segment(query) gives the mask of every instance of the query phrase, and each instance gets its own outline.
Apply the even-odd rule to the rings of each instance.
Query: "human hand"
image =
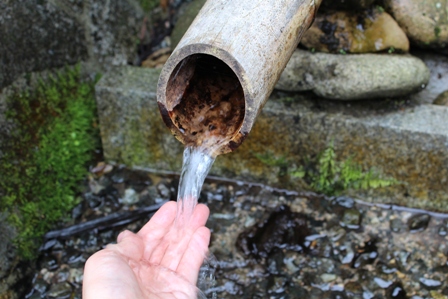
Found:
[[[204,226],[210,213],[208,207],[202,204],[196,206],[191,216],[181,226],[176,221],[176,202],[171,201],[163,205],[143,228],[137,234],[127,231],[121,232],[117,239],[117,244],[111,245],[93,255],[87,260],[84,271],[83,292],[83,299],[112,299],[116,298],[131,299],[163,299],[167,298],[184,299],[197,298],[198,294],[196,283],[200,267],[207,254],[210,236],[210,230]]]

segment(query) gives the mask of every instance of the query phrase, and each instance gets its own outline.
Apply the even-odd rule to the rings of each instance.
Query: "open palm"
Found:
[[[83,299],[119,298],[128,299],[169,298],[184,299],[197,298],[198,290],[195,285],[200,267],[207,253],[210,236],[210,230],[204,226],[209,215],[209,210],[203,203],[196,206],[191,216],[181,226],[176,221],[176,202],[169,202],[164,204],[145,226],[136,234],[129,231],[122,232],[117,239],[117,244],[111,245],[91,256],[86,263],[84,272],[83,293]]]

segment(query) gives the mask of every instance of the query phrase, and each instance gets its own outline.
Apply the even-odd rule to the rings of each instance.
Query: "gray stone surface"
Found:
[[[0,234],[1,238],[0,247],[0,298],[10,298],[8,297],[1,297],[7,294],[13,295],[13,292],[9,292],[9,288],[13,286],[18,280],[22,279],[25,274],[11,269],[15,262],[16,262],[15,258],[16,250],[14,246],[11,242],[16,235],[15,230],[6,222],[6,214],[0,213]]]
[[[143,16],[143,10],[132,0],[107,1],[81,0],[70,1],[56,0],[8,0],[0,2],[0,67],[0,89],[10,84],[23,73],[34,72],[76,63],[80,61],[89,61],[93,66],[108,70],[108,65],[123,65],[135,58],[136,35],[140,27]]]
[[[448,211],[448,133],[446,129],[448,120],[448,108],[434,105],[404,104],[386,100],[379,101],[345,102],[331,101],[304,95],[289,96],[276,92],[267,103],[247,139],[235,152],[218,157],[210,174],[265,183],[280,187],[302,190],[305,185],[302,180],[283,175],[280,168],[263,164],[255,155],[269,153],[274,157],[287,157],[289,167],[300,166],[326,148],[333,139],[338,159],[343,160],[351,157],[365,169],[376,168],[379,172],[402,182],[392,187],[364,192],[355,192],[350,194],[369,201],[398,204],[413,207]],[[172,136],[164,125],[159,114],[155,95],[159,70],[124,67],[105,75],[97,85],[96,91],[105,157],[109,162],[122,163],[132,167],[180,172],[183,146]]]
[[[85,36],[84,29],[80,22],[46,1],[27,0],[0,1],[0,58],[0,88],[12,83],[17,76],[24,72],[37,71],[74,63],[87,57],[87,46],[84,40]]]
[[[162,121],[159,112],[156,99],[156,88],[160,70],[132,67],[122,67],[114,69],[99,81],[96,88],[97,105],[101,130],[101,135],[105,157],[109,162],[122,163],[132,166],[150,166],[158,169],[171,170],[178,169],[181,165],[182,148],[180,144],[168,131]]]
[[[296,50],[289,61],[276,86],[277,89],[288,91],[304,91],[311,90],[317,95],[325,98],[343,100],[353,100],[403,96],[421,90],[428,82],[431,73],[421,59],[408,55],[367,54],[353,55],[346,55],[322,53],[314,53],[302,50]]]

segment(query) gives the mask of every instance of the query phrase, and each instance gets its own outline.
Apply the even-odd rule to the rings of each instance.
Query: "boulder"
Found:
[[[427,0],[423,1],[419,0],[385,0],[384,2],[386,8],[393,16],[398,23],[404,30],[411,41],[422,47],[443,48],[448,44],[448,27],[447,0]]]
[[[104,71],[108,69],[110,65],[123,65],[133,60],[136,53],[136,37],[144,16],[142,9],[131,0],[107,1],[109,2],[89,0],[83,1],[41,0],[9,0],[0,2],[0,67],[0,89],[8,85],[24,73],[35,72],[74,64],[80,61],[88,61],[94,67]]]
[[[345,11],[327,12],[319,13],[310,29],[305,33],[301,41],[302,45],[309,49],[313,49],[320,52],[329,52],[336,53],[340,52],[361,53],[376,52],[388,50],[399,50],[407,52],[409,49],[409,40],[404,32],[390,15],[377,9],[371,9],[360,12],[351,12]]]
[[[409,207],[448,211],[448,195],[446,186],[448,179],[448,133],[447,129],[448,107],[429,105],[400,105],[395,101],[360,101],[348,103],[321,99],[307,93],[290,94],[274,91],[259,115],[252,130],[245,141],[234,152],[218,156],[209,174],[228,178],[261,183],[281,188],[300,191],[307,187],[303,180],[287,174],[316,157],[332,142],[339,161],[350,159],[367,170],[373,167],[386,177],[393,178],[403,183],[394,186],[367,191],[359,190],[351,196],[376,203],[398,204]],[[181,172],[183,145],[174,138],[160,116],[156,98],[157,79],[161,70],[126,66],[105,74],[96,86],[96,95],[105,160],[135,168]],[[261,155],[268,157],[268,163],[260,159]]]
[[[328,99],[349,100],[356,100],[374,98],[386,98],[406,95],[418,91],[428,83],[430,72],[426,65],[419,59],[409,55],[375,54],[346,55],[322,53],[314,53],[302,50],[296,50],[289,61],[276,86],[277,89],[287,91],[312,91],[317,95]]]

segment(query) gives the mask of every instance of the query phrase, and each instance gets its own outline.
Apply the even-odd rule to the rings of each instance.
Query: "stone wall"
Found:
[[[5,121],[6,100],[11,92],[17,89],[22,90],[34,85],[38,77],[46,75],[65,66],[80,63],[86,75],[107,72],[112,66],[125,65],[136,60],[137,52],[137,38],[145,16],[137,0],[69,0],[1,0],[0,6],[0,144],[9,140],[1,140],[1,136],[7,136],[12,126]],[[24,298],[20,293],[27,285],[19,282],[29,275],[32,264],[18,263],[14,247],[11,242],[16,232],[5,222],[5,215],[0,214],[0,234],[2,238],[0,249],[0,298]]]
[[[106,1],[80,0],[73,1],[53,0],[9,0],[0,2],[0,58],[0,89],[10,84],[23,73],[35,72],[63,66],[69,64],[74,64],[80,61],[87,61],[102,69],[106,69],[110,65],[123,65],[134,59],[136,37],[144,15],[137,3],[131,0]]]

